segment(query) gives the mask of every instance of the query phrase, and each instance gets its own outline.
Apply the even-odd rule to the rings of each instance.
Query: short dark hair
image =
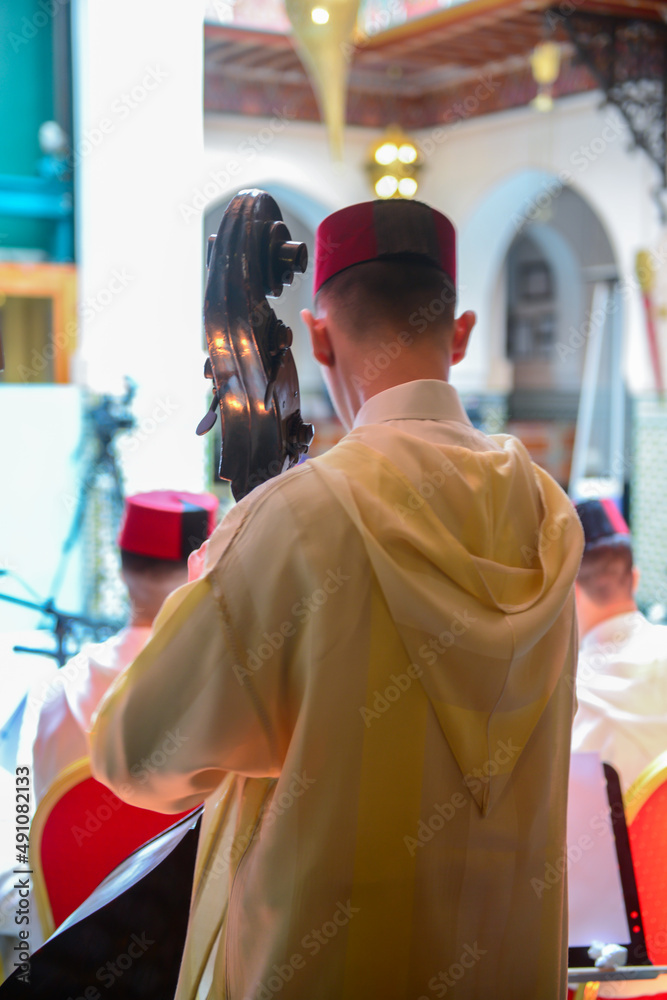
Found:
[[[419,336],[450,327],[453,323],[456,300],[456,293],[449,275],[415,255],[400,255],[389,258],[364,262],[345,269],[328,280],[317,293],[316,303],[324,302],[336,310],[337,317],[346,330],[359,339],[372,336],[387,326]]]
[[[593,546],[584,552],[577,580],[583,591],[595,604],[604,605],[632,597],[632,584],[633,554],[631,545],[623,540]]]
[[[187,560],[168,560],[139,554],[120,548],[121,565],[123,570],[156,578],[165,577],[178,570],[187,570]]]

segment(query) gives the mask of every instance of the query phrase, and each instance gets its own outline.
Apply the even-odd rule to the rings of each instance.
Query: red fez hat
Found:
[[[630,530],[614,500],[610,498],[585,500],[574,504],[582,524],[585,542],[584,551],[588,551],[602,545],[621,541],[627,545],[631,544]]]
[[[165,490],[138,494],[126,498],[124,515],[118,541],[119,547],[128,552],[165,560],[185,561],[209,536],[215,527],[218,502],[216,497],[207,493],[198,494]]]
[[[337,211],[323,220],[316,231],[314,294],[329,279],[340,272],[359,263],[405,255],[416,255],[444,272],[456,287],[456,238],[454,226],[446,216],[421,202],[397,199],[389,199],[360,203]]]

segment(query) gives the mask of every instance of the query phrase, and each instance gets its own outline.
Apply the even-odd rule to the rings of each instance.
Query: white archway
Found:
[[[512,384],[512,371],[505,354],[505,303],[499,287],[507,253],[514,239],[529,225],[531,234],[545,246],[554,246],[558,236],[562,247],[562,234],[548,232],[549,227],[542,222],[564,191],[578,199],[583,225],[594,231],[595,261],[581,258],[576,246],[570,246],[568,253],[578,257],[580,268],[585,269],[594,263],[615,267],[618,256],[604,225],[588,201],[572,187],[565,187],[554,173],[529,168],[507,177],[488,192],[460,228],[459,243],[459,309],[474,309],[478,315],[477,324],[466,359],[454,371],[454,382],[463,392],[510,391]]]

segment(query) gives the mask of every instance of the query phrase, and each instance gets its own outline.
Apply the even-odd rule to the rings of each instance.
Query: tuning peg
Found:
[[[276,319],[270,330],[269,337],[270,346],[269,351],[271,355],[277,355],[285,352],[291,347],[293,340],[293,336],[291,328],[287,326],[280,320]]]
[[[219,402],[218,393],[214,391],[211,405],[207,413],[199,423],[196,429],[196,433],[198,436],[202,436],[210,430],[215,424],[217,417],[217,409]]]
[[[293,280],[295,271],[305,272],[308,260],[306,244],[292,241],[287,226],[281,221],[274,221],[266,224],[264,235],[264,248],[263,270],[266,294],[278,297],[281,293],[284,285],[290,285]]]
[[[314,436],[314,428],[312,424],[304,422],[302,418],[299,410],[296,410],[290,419],[288,427],[288,446],[290,451],[295,459],[300,454],[306,454]]]
[[[301,420],[296,433],[296,442],[299,446],[299,450],[303,452],[307,451],[314,437],[314,428],[313,424],[304,422]]]
[[[307,247],[304,243],[300,243],[293,241],[286,241],[278,247],[276,256],[279,263],[282,267],[277,268],[283,277],[283,284],[291,284],[294,276],[295,272],[305,273],[307,267],[308,259]]]

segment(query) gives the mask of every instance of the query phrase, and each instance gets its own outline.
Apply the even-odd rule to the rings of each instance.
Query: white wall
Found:
[[[134,408],[140,424],[135,434],[118,442],[124,458],[127,492],[155,488],[200,489],[204,481],[204,448],[193,432],[210,401],[210,389],[203,381],[201,301],[202,257],[198,228],[186,225],[178,210],[179,203],[189,198],[200,169],[203,146],[202,125],[202,4],[197,0],[176,5],[150,0],[80,0],[73,5],[77,147],[78,258],[80,263],[81,331],[75,369],[76,380],[98,391],[120,392],[126,374],[140,386]]]
[[[331,161],[325,130],[320,124],[299,122],[286,117],[283,109],[277,107],[274,116],[266,118],[250,118],[228,115],[207,115],[205,119],[205,155],[200,175],[194,179],[195,197],[180,210],[195,220],[192,210],[195,205],[200,209],[209,203],[227,199],[241,189],[265,185],[281,190],[285,204],[313,229],[327,213],[352,202],[367,200],[372,197],[363,168],[368,145],[378,134],[371,130],[348,128],[345,134],[345,158],[343,164]]]

